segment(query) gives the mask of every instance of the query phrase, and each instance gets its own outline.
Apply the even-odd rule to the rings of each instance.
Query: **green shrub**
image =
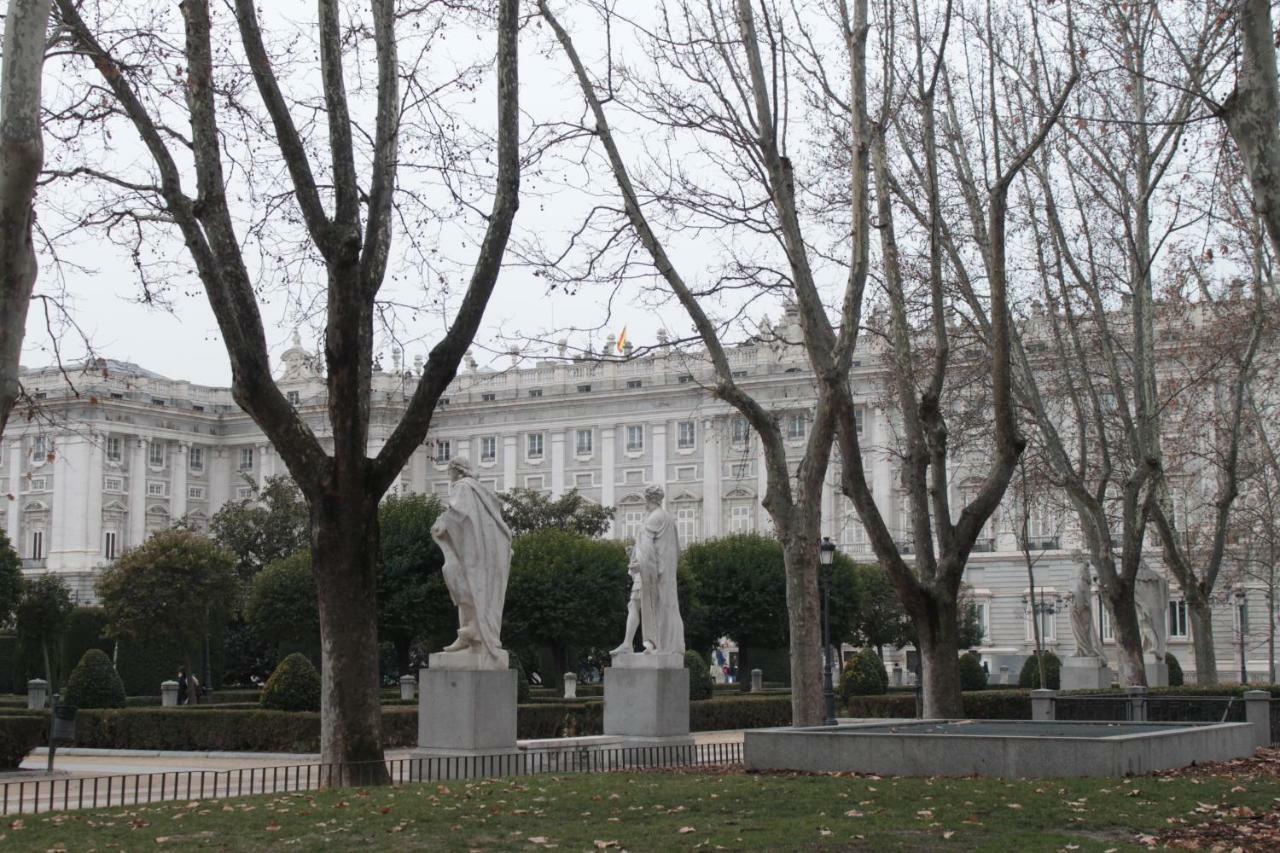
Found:
[[[286,711],[319,711],[321,695],[321,680],[319,674],[306,656],[300,653],[293,653],[283,660],[269,678],[261,696],[260,703],[266,709]]]
[[[888,686],[888,676],[880,657],[871,649],[864,649],[851,658],[846,664],[841,674],[839,691],[842,702],[848,705],[849,697],[860,695],[877,695],[886,693]]]
[[[70,612],[61,640],[61,666],[63,672],[71,672],[89,649],[101,649],[109,658],[113,655],[114,643],[106,637],[106,618],[105,611],[99,607],[78,606]]]
[[[689,677],[689,697],[691,701],[710,699],[712,695],[712,679],[709,672],[709,664],[705,658],[697,652],[692,650],[687,650],[684,655],[684,661]]]
[[[1023,688],[1037,689],[1041,687],[1039,668],[1035,654],[1034,654],[1024,662],[1019,677],[1019,686]],[[1053,652],[1045,651],[1045,670],[1048,689],[1059,689],[1060,683],[1060,660]]]
[[[962,698],[964,717],[972,719],[1031,719],[1030,694],[1023,690],[983,690],[964,693]],[[853,717],[884,718],[913,718],[916,713],[916,699],[913,693],[895,693],[879,696],[851,696],[847,703],[847,714]]]
[[[524,703],[529,701],[530,691],[530,687],[523,661],[519,655],[513,652],[509,652],[509,667],[517,671],[517,703]]]
[[[965,691],[974,691],[986,689],[989,674],[982,668],[980,656],[973,652],[968,652],[960,656],[959,662],[961,689]]]
[[[23,714],[25,715],[0,716],[0,770],[16,769],[28,753],[43,741],[46,723],[44,715]]]
[[[1180,687],[1184,685],[1184,675],[1179,660],[1171,653],[1166,653],[1165,659],[1168,669],[1168,686],[1173,687]]]
[[[92,648],[85,652],[68,679],[64,701],[79,708],[122,708],[126,703],[124,684],[111,661],[104,652],[96,648]]]
[[[791,725],[791,700],[789,696],[781,697],[772,696],[768,697],[743,697],[721,698],[690,705],[690,731],[713,731],[778,727]]]

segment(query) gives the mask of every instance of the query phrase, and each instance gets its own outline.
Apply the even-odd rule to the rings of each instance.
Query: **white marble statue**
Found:
[[[650,486],[644,491],[648,513],[637,534],[629,566],[633,581],[624,642],[610,653],[614,656],[633,653],[637,622],[642,628],[645,653],[682,654],[685,650],[683,623],[679,609],[677,590],[677,567],[679,555],[679,543],[674,519],[663,507],[664,492],[659,486]]]
[[[1140,565],[1135,580],[1135,601],[1140,632],[1144,652],[1153,655],[1157,662],[1161,662],[1165,659],[1166,645],[1165,621],[1169,600],[1169,591],[1167,581],[1144,564]]]
[[[1105,658],[1096,623],[1093,618],[1091,605],[1092,595],[1089,566],[1086,562],[1081,567],[1072,596],[1070,606],[1071,625],[1076,646],[1075,657]]]
[[[442,651],[474,657],[477,668],[506,669],[508,655],[502,648],[500,637],[505,596],[510,570],[512,533],[503,519],[499,499],[475,479],[466,457],[456,457],[449,464],[450,483],[447,507],[432,526],[431,533],[445,555],[443,573],[448,590],[459,614],[458,638]]]

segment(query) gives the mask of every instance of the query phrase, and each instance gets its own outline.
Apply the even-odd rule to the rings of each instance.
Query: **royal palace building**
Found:
[[[743,418],[709,392],[710,368],[696,357],[675,353],[634,359],[555,358],[501,370],[480,367],[469,357],[434,416],[431,434],[403,472],[395,491],[446,495],[448,460],[469,456],[480,480],[497,491],[521,487],[557,496],[570,489],[617,510],[610,536],[626,540],[644,517],[643,485],[661,483],[684,543],[740,532],[770,530],[761,502],[765,484],[759,444]],[[252,498],[255,485],[287,471],[270,444],[226,388],[201,386],[110,359],[97,359],[72,369],[23,369],[20,379],[33,402],[28,418],[15,411],[0,448],[0,522],[29,572],[63,576],[81,603],[95,599],[95,577],[122,552],[183,517],[198,529],[227,502]],[[1034,649],[1032,619],[1039,619],[1046,645],[1062,656],[1074,645],[1063,595],[1073,588],[1083,559],[1074,517],[1048,502],[1032,509],[1024,550],[1011,507],[992,518],[969,561],[965,581],[980,609],[986,638],[979,650],[995,684],[1016,678],[1021,663]],[[799,459],[808,436],[814,393],[801,349],[762,342],[729,350],[737,381],[779,415],[789,445]],[[884,382],[878,355],[855,360],[852,375],[865,458],[878,504],[907,544],[910,526],[896,474],[892,420],[884,406]],[[1241,654],[1252,678],[1265,677],[1271,612],[1265,584],[1240,580],[1215,612],[1218,663],[1223,679],[1239,679]],[[283,355],[278,385],[323,440],[328,428],[324,383],[317,360],[296,341]],[[373,379],[370,454],[389,436],[416,382],[421,363],[403,363],[397,354],[390,370],[377,370]],[[874,560],[852,505],[839,493],[835,462],[824,489],[822,532],[854,559]],[[1187,614],[1175,582],[1166,619],[1169,648],[1189,674],[1195,671]],[[967,498],[982,476],[977,464],[970,480],[959,462],[951,477],[954,507]],[[1149,565],[1161,572],[1159,544],[1151,533],[1145,552]],[[1036,602],[1028,601],[1028,553],[1034,562]],[[889,659],[894,669],[909,669],[904,652]],[[1101,618],[1104,643],[1114,647],[1105,615]]]

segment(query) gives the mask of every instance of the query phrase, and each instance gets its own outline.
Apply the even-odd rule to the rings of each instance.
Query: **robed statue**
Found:
[[[1075,656],[1101,658],[1105,657],[1097,627],[1093,617],[1091,605],[1092,593],[1089,567],[1087,563],[1081,565],[1070,605],[1071,625],[1076,646]]]
[[[1168,582],[1142,562],[1135,577],[1134,596],[1142,645],[1144,652],[1153,655],[1156,661],[1164,661],[1166,648],[1165,621],[1169,600]]]
[[[663,507],[664,491],[656,485],[647,488],[645,492],[647,514],[637,534],[629,565],[632,581],[625,640],[610,653],[615,656],[633,653],[637,622],[641,627],[645,653],[682,654],[685,650],[683,622],[679,610],[677,583],[677,570],[679,555],[679,541],[674,519]]]
[[[480,668],[507,668],[507,654],[502,648],[500,637],[505,596],[510,571],[512,534],[502,515],[499,498],[475,479],[466,457],[456,457],[449,464],[450,482],[447,507],[432,526],[431,533],[444,555],[443,573],[446,585],[459,614],[459,626],[456,640],[442,651],[474,654]]]

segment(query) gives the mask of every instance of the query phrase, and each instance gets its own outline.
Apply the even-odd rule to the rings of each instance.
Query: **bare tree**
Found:
[[[114,31],[102,39],[75,0],[57,0],[58,15],[76,52],[98,71],[105,101],[135,129],[152,161],[149,179],[123,178],[94,163],[77,169],[150,207],[144,218],[158,219],[179,232],[216,318],[231,361],[233,398],[265,432],[309,503],[322,637],[322,761],[367,767],[360,781],[384,781],[375,604],[378,502],[426,436],[435,407],[478,328],[501,265],[519,197],[517,0],[497,2],[497,166],[490,211],[467,286],[446,333],[433,348],[399,422],[374,458],[368,456],[375,315],[378,296],[387,274],[397,213],[397,176],[404,157],[416,162],[424,151],[401,146],[405,118],[427,107],[415,75],[400,67],[397,48],[428,5],[400,12],[392,0],[372,1],[372,22],[344,22],[338,0],[318,0],[319,90],[317,102],[290,101],[280,75],[298,61],[285,43],[273,54],[252,0],[234,2],[236,36],[216,42],[208,0],[182,2],[183,36],[172,49],[159,32],[145,32],[140,42],[181,63],[180,97],[153,82],[154,68],[123,60],[112,51],[131,49],[133,39]],[[267,180],[249,157],[275,149],[288,187],[268,205],[265,228],[300,222],[304,253],[323,278],[324,359],[331,452],[280,391],[272,379],[263,322],[230,188],[240,178]],[[374,49],[372,122],[353,118],[343,54],[362,39]],[[225,79],[222,52],[239,48],[253,83]],[[260,133],[247,153],[230,151],[231,130],[246,126]],[[169,123],[176,107],[190,126],[188,135]],[[254,87],[267,116],[255,115],[247,104]],[[327,129],[327,144],[314,138],[316,123]],[[190,171],[196,176],[194,195],[185,186]],[[450,5],[440,15],[462,14]]]
[[[926,128],[926,151],[936,167],[935,90],[946,64],[952,11],[949,4],[935,33],[927,32],[916,6],[902,13],[907,22],[905,73],[895,58],[895,7],[885,4],[881,45],[884,92],[876,121],[867,115],[868,3],[839,3],[828,18],[806,14],[806,6],[735,0],[730,5],[678,3],[645,41],[658,54],[652,79],[625,78],[634,89],[621,93],[612,76],[593,79],[544,1],[541,8],[570,59],[613,175],[621,191],[627,221],[654,267],[694,322],[716,370],[716,394],[739,410],[761,436],[769,472],[764,503],[786,548],[796,723],[818,720],[816,585],[817,498],[829,455],[817,442],[838,433],[843,491],[851,498],[915,625],[924,655],[925,714],[950,717],[960,713],[958,599],[966,558],[1008,484],[1021,448],[1009,394],[1004,218],[1010,184],[1053,126],[1073,82],[1069,80],[1042,122],[1023,135],[1012,156],[997,154],[995,175],[986,194],[991,233],[980,249],[990,288],[997,343],[992,360],[996,438],[984,481],[953,523],[949,499],[947,426],[940,400],[947,375],[949,344],[941,233],[945,189],[934,179],[909,191],[917,208],[929,211],[923,298],[910,285],[893,229],[894,183],[885,138],[896,111],[906,109]],[[793,480],[771,415],[736,384],[718,330],[705,308],[715,292],[690,288],[656,232],[645,207],[673,210],[703,222],[704,229],[738,227],[780,251],[783,265],[752,258],[737,261],[735,283],[782,292],[796,305],[803,347],[817,382],[814,428]],[[911,502],[916,556],[906,561],[871,492],[862,463],[849,372],[861,328],[873,230],[878,230],[890,311],[886,365],[905,435],[903,482]],[[627,109],[665,128],[691,132],[726,187],[659,162],[653,185],[638,186],[604,114],[605,102],[625,99]],[[837,152],[807,177],[797,169],[787,134],[814,134]],[[896,98],[890,81],[901,72],[916,81],[908,97]],[[812,105],[813,124],[801,128],[801,102]],[[874,220],[869,205],[873,166],[878,195]],[[829,296],[831,278],[841,283],[838,299]],[[1007,139],[1020,135],[994,120]],[[929,376],[919,379],[920,360]]]
[[[50,0],[9,0],[5,22],[2,68],[0,72],[0,436],[20,392],[18,371],[30,301],[38,271],[33,238],[34,216],[33,200],[43,161],[43,144],[40,113],[45,37],[51,6]]]

